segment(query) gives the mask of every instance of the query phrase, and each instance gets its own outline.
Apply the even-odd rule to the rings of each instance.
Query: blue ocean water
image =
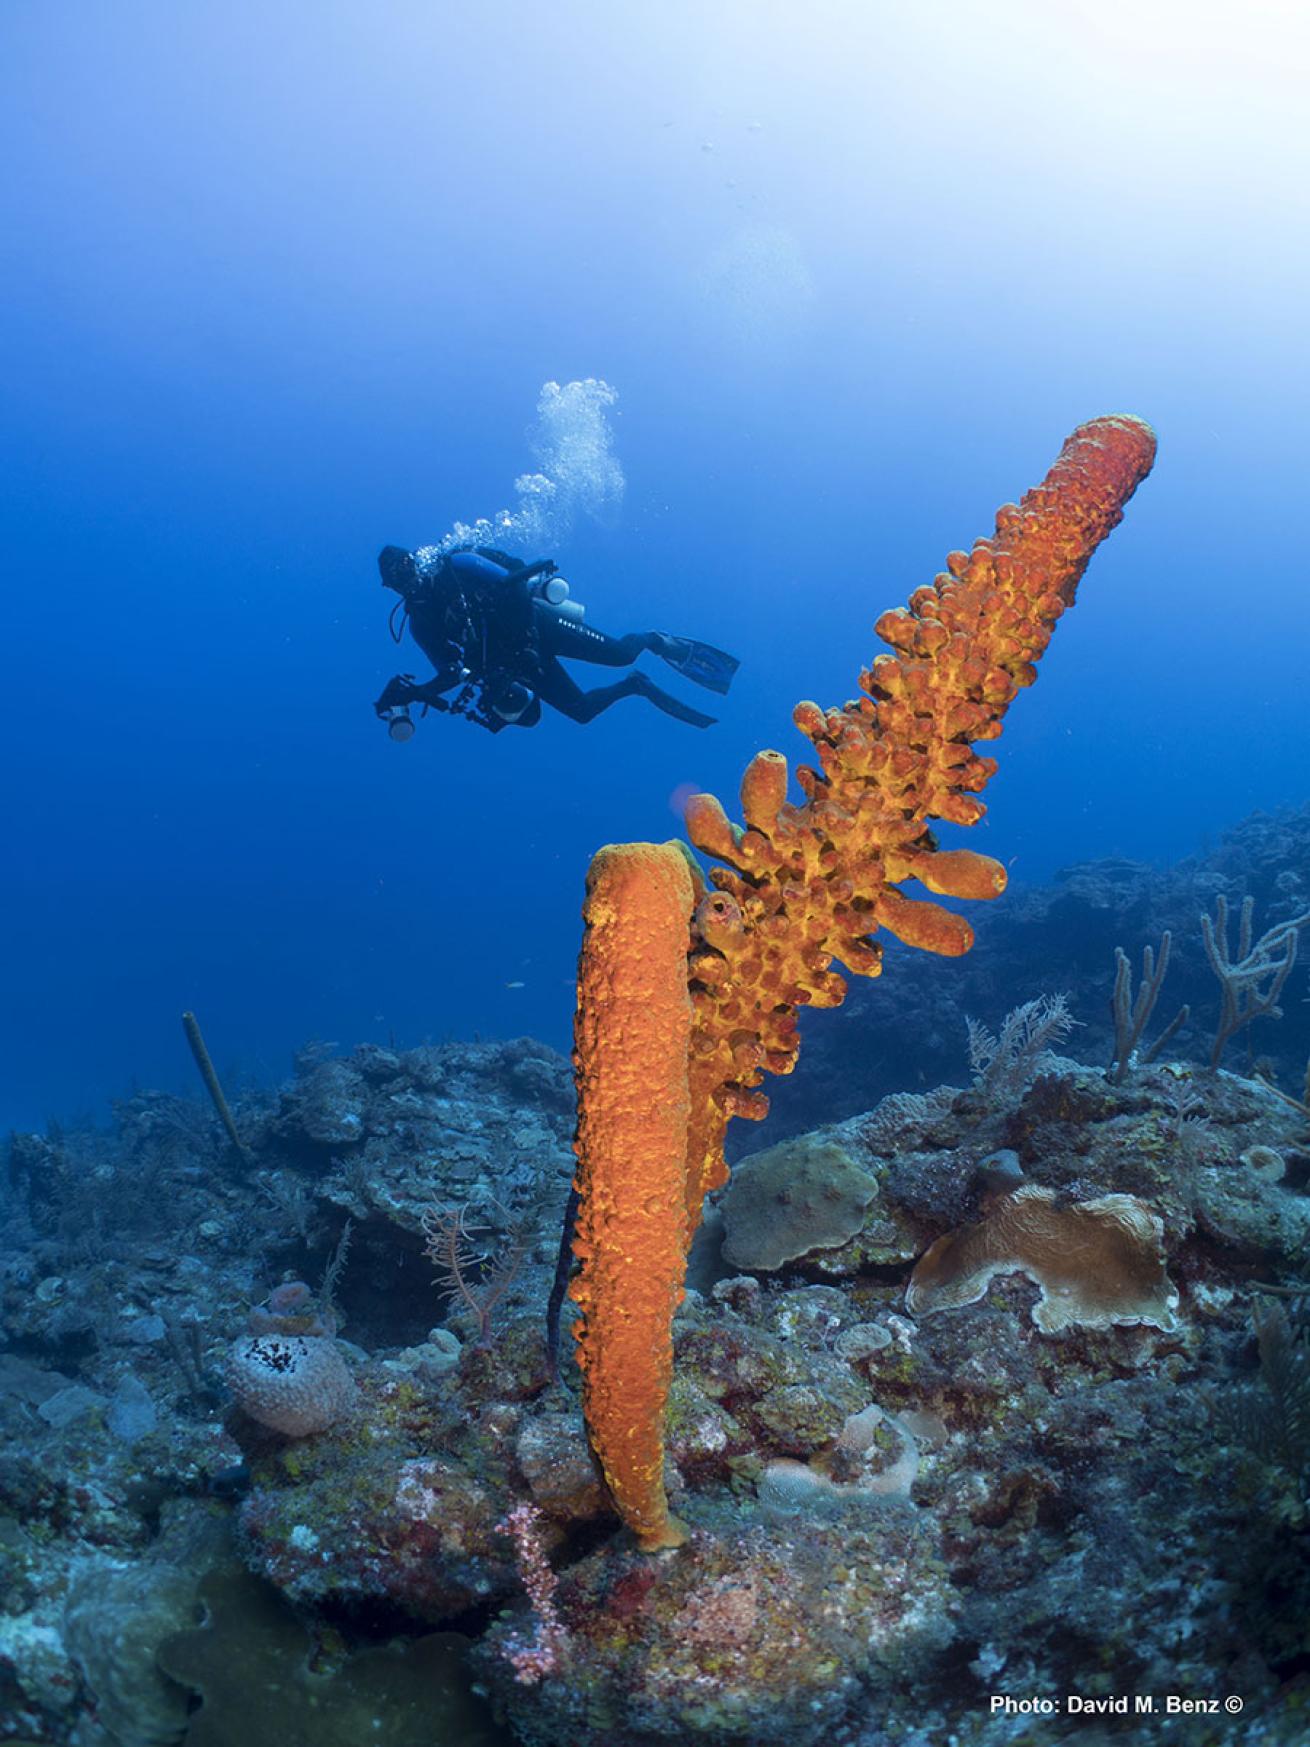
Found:
[[[840,702],[875,649],[871,625],[1044,473],[1071,427],[1106,410],[1137,412],[1158,428],[1161,456],[1006,726],[987,820],[971,839],[1029,881],[1091,855],[1174,861],[1253,809],[1305,801],[1306,583],[1297,548],[1304,468],[1307,132],[1298,120],[1310,48],[1294,7],[1113,6],[769,4],[357,5],[9,0],[0,19],[4,652],[2,1124],[94,1112],[132,1083],[193,1085],[177,1014],[196,1009],[225,1074],[272,1081],[302,1041],[535,1036],[567,1046],[583,874],[597,844],[676,833],[672,796],[691,784],[733,799],[741,767],[761,744],[803,755],[789,712],[798,697]],[[743,663],[718,727],[698,733],[632,700],[584,729],[558,719],[493,737],[465,722],[429,717],[409,745],[390,743],[369,705],[402,660],[390,644],[374,555],[385,542],[414,547],[515,503],[514,479],[550,464],[532,435],[543,385],[591,379],[618,392],[600,416],[625,490],[573,494],[553,552],[597,625],[616,633],[655,626],[722,644]],[[643,661],[691,703],[708,699]]]

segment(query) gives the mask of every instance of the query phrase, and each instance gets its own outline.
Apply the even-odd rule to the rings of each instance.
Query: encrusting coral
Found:
[[[847,988],[833,961],[861,975],[879,974],[881,926],[907,944],[950,956],[968,951],[973,932],[962,916],[899,888],[915,878],[933,895],[962,899],[994,898],[1006,884],[1001,864],[969,850],[939,850],[928,820],[974,825],[986,811],[977,796],[997,767],[972,744],[997,738],[1008,703],[1036,678],[1036,666],[1093,553],[1154,461],[1155,435],[1143,421],[1112,415],[1078,427],[1041,485],[998,512],[995,536],[948,556],[946,571],[876,623],[891,649],[859,676],[864,696],[833,710],[802,702],[793,719],[815,746],[820,768],[797,769],[804,802],[788,802],[788,763],[774,750],[757,753],[741,780],[742,828],[711,795],[692,796],[685,817],[691,842],[717,862],[704,895],[676,845],[607,847],[592,866],[579,982],[577,1071],[581,1273],[573,1293],[583,1312],[580,1347],[588,1428],[621,1514],[647,1549],[676,1544],[683,1531],[669,1519],[663,1488],[662,1406],[670,1372],[667,1320],[680,1297],[684,1250],[699,1220],[703,1194],[727,1181],[722,1142],[730,1116],[764,1117],[763,1073],[789,1073],[797,1061],[799,1008],[840,1004]]]
[[[815,1248],[838,1247],[860,1230],[878,1189],[876,1180],[837,1138],[809,1135],[786,1141],[738,1163],[723,1203],[725,1230],[723,1257],[736,1270],[774,1270]]]

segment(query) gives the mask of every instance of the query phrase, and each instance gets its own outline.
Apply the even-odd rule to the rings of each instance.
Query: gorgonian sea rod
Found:
[[[772,750],[755,756],[741,780],[742,827],[710,796],[693,796],[685,817],[692,843],[715,861],[707,888],[676,845],[609,847],[593,865],[580,967],[576,1050],[581,1270],[572,1292],[583,1312],[578,1347],[589,1433],[623,1517],[649,1549],[683,1538],[664,1501],[660,1423],[671,1370],[671,1321],[704,1194],[726,1181],[722,1139],[731,1116],[764,1117],[763,1074],[790,1072],[797,1060],[799,1008],[840,1004],[847,987],[834,962],[859,975],[880,972],[879,929],[921,949],[958,956],[973,944],[969,923],[943,906],[900,889],[914,879],[930,894],[965,899],[996,897],[1006,882],[1001,864],[968,850],[939,850],[928,821],[975,824],[985,810],[978,796],[997,766],[974,745],[998,737],[1007,706],[1027,684],[1095,549],[1114,526],[1155,458],[1155,435],[1142,420],[1113,415],[1079,426],[1040,486],[998,512],[995,535],[947,558],[947,570],[876,624],[890,649],[859,676],[863,697],[833,710],[802,702],[793,719],[815,746],[819,768],[798,767],[801,803],[789,803],[787,760]],[[652,1146],[662,1157],[653,1182]]]

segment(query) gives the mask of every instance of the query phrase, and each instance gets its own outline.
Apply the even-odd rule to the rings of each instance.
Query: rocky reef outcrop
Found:
[[[1307,1697],[1310,1452],[1296,1442],[1310,1407],[1310,1121],[1259,1080],[1177,1059],[1136,1068],[1115,1086],[1100,1066],[1050,1050],[790,1136],[763,1130],[704,1225],[675,1329],[666,1481],[689,1542],[659,1558],[640,1553],[617,1522],[586,1445],[568,1342],[555,1369],[545,1321],[570,1170],[568,1065],[538,1044],[354,1052],[305,1065],[282,1090],[235,1104],[248,1158],[237,1157],[200,1107],[144,1093],[120,1106],[115,1130],[15,1137],[10,1149],[0,1375],[0,1738],[114,1747],[141,1740],[274,1742],[338,1700],[373,1704],[383,1740],[404,1747],[448,1704],[464,1739],[626,1746],[1009,1741],[1014,1727],[992,1698],[1040,1699],[1067,1728],[1121,1696],[1155,1695],[1163,1739],[1293,1743]],[[327,1342],[351,1389],[298,1436],[247,1412],[229,1355],[250,1339]],[[1027,1196],[1041,1201],[1046,1252],[992,1246],[985,1280],[953,1295],[922,1270]],[[1125,1298],[1078,1212],[1108,1203],[1145,1210],[1116,1268],[1155,1294]],[[466,1211],[465,1292],[428,1255],[434,1207]],[[1163,1713],[1168,1694],[1245,1703],[1195,1736]],[[511,1242],[516,1268],[485,1316],[477,1309]],[[222,1677],[235,1656],[251,1673],[240,1690]]]

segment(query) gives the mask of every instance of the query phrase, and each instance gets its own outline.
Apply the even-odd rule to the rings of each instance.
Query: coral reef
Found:
[[[651,1560],[620,1533],[582,1431],[576,1368],[549,1379],[542,1328],[555,1236],[528,1255],[482,1346],[471,1314],[436,1287],[420,1249],[419,1216],[430,1201],[501,1190],[523,1167],[511,1134],[551,1133],[550,1180],[562,1208],[567,1156],[564,1064],[536,1046],[450,1045],[378,1063],[370,1051],[310,1064],[274,1097],[237,1100],[234,1115],[256,1152],[239,1179],[213,1167],[205,1115],[161,1166],[154,1094],[123,1108],[115,1133],[67,1132],[44,1140],[118,1200],[140,1169],[173,1200],[190,1252],[119,1224],[111,1248],[70,1244],[40,1193],[21,1240],[17,1200],[0,1259],[7,1351],[0,1361],[0,1737],[59,1747],[136,1747],[135,1728],[201,1741],[323,1739],[367,1697],[370,1738],[411,1740],[422,1694],[430,1736],[508,1742],[473,1699],[442,1723],[464,1652],[517,1740],[543,1747],[736,1747],[750,1743],[1007,1747],[1013,1727],[987,1713],[988,1693],[1242,1695],[1245,1715],[1213,1722],[1212,1742],[1300,1747],[1310,1589],[1303,1474],[1305,1256],[1310,1250],[1310,1173],[1303,1114],[1258,1080],[1171,1060],[1140,1066],[1122,1087],[1070,1056],[1032,1057],[990,1096],[971,1085],[907,1094],[784,1145],[815,1162],[839,1153],[858,1185],[836,1232],[801,1208],[784,1254],[735,1273],[705,1221],[697,1281],[675,1313],[664,1470],[672,1508],[694,1528],[675,1557]],[[904,1299],[916,1258],[1026,1185],[1068,1208],[1119,1195],[1150,1208],[1177,1303],[1174,1326],[1038,1326],[1041,1289],[1022,1272],[995,1275],[980,1301],[918,1319]],[[333,1321],[320,1288],[349,1203],[358,1227],[333,1294],[357,1410],[298,1438],[258,1426],[221,1395],[223,1356],[244,1331],[322,1339]],[[322,1160],[305,1146],[288,1113],[328,1107],[327,1086],[363,1127],[355,1159]],[[782,1164],[736,1170],[728,1190],[761,1233]],[[108,1411],[129,1373],[154,1403],[155,1429],[121,1436]],[[1253,1333],[1251,1303],[1283,1287],[1290,1339]],[[521,1573],[507,1518],[528,1504],[542,1561]],[[434,1142],[416,1163],[414,1133],[437,1134],[439,1100],[449,1114],[451,1178]],[[298,1182],[309,1205],[293,1217],[257,1183]],[[15,1150],[33,1166],[48,1157],[26,1136]],[[234,1548],[254,1575],[234,1582]]]
[[[191,1500],[167,1502],[161,1533],[138,1563],[125,1565],[117,1559],[102,1557],[81,1563],[71,1584],[64,1616],[64,1638],[72,1660],[95,1703],[97,1718],[113,1740],[135,1747],[172,1747],[186,1735],[189,1706],[186,1690],[168,1677],[157,1664],[160,1644],[193,1620],[198,1586],[207,1571],[230,1557],[223,1513],[215,1507]]]
[[[885,954],[895,973],[897,1000],[889,1006],[878,988],[855,982],[838,1014],[801,1020],[806,1070],[770,1087],[770,1134],[779,1139],[869,1110],[889,1093],[959,1082],[965,1051],[962,1014],[972,1014],[995,1029],[1006,1010],[1055,990],[1068,990],[1082,1058],[1109,1064],[1118,1052],[1112,1000],[1117,971],[1116,947],[1137,958],[1145,945],[1171,933],[1168,979],[1160,997],[1167,1024],[1183,1005],[1189,1012],[1162,1052],[1148,1035],[1147,1050],[1207,1063],[1216,1036],[1222,994],[1205,953],[1199,919],[1224,892],[1235,915],[1245,895],[1254,897],[1257,917],[1270,925],[1289,922],[1310,907],[1310,809],[1309,805],[1279,814],[1255,814],[1218,837],[1204,852],[1161,868],[1111,858],[1065,868],[1047,885],[1010,883],[1004,905],[981,908],[971,916],[976,945],[963,959],[929,961],[892,943]],[[1283,1017],[1259,1017],[1230,1044],[1224,1065],[1246,1075],[1257,1066],[1293,1094],[1300,1093],[1310,1050],[1310,1002],[1304,1000],[1304,952],[1282,999]],[[907,1053],[906,1038],[914,1038],[913,1060]]]
[[[677,1560],[654,1566],[611,1548],[570,1568],[560,1584],[560,1610],[569,1626],[570,1648],[559,1677],[517,1690],[513,1709],[516,1731],[526,1742],[570,1742],[631,1747],[673,1742],[809,1745],[832,1738],[867,1680],[894,1670],[903,1677],[927,1663],[951,1633],[945,1620],[946,1582],[933,1526],[914,1516],[879,1517],[876,1510],[824,1523],[797,1512],[778,1511],[774,1523],[751,1525],[729,1510],[696,1530]],[[478,1649],[478,1663],[489,1679],[497,1678],[508,1628],[497,1625]]]
[[[12,1137],[0,1195],[0,1742],[41,1747],[198,1747],[448,1740],[567,1747],[1008,1747],[1049,1737],[989,1704],[1008,1693],[1047,1707],[1052,1741],[1108,1739],[1072,1708],[1177,1693],[1214,1714],[1150,1720],[1161,1740],[1210,1747],[1302,1747],[1310,1708],[1310,1158],[1307,1005],[1260,1032],[1280,1054],[1238,1073],[1138,1049],[1168,962],[1198,1017],[1170,1041],[1205,1058],[1215,997],[1196,917],[1253,898],[1275,931],[1262,989],[1310,904],[1310,813],[1246,822],[1206,857],[1163,874],[1106,863],[1076,870],[980,929],[980,964],[939,964],[936,989],[893,940],[904,997],[890,1021],[853,1000],[814,1039],[812,1104],[780,1098],[763,1148],[725,1171],[727,1118],[763,1114],[762,1074],[792,1065],[806,1006],[833,1005],[844,989],[831,965],[875,972],[881,931],[949,955],[972,937],[954,913],[896,889],[913,874],[941,895],[990,896],[1002,878],[986,858],[936,850],[925,820],[971,815],[991,763],[972,752],[1022,682],[1147,452],[1142,429],[1113,420],[1078,432],[1054,477],[883,629],[897,653],[873,664],[859,703],[797,712],[821,763],[791,807],[781,758],[761,753],[743,781],[744,830],[703,799],[692,814],[724,859],[708,892],[679,846],[611,848],[592,869],[578,1015],[581,1368],[553,1368],[544,1325],[572,1171],[573,1087],[566,1062],[534,1041],[305,1053],[285,1087],[235,1098],[225,1123],[202,1104],[143,1091],[117,1106],[114,1125]],[[1113,946],[1163,938],[1138,1000]],[[1086,468],[1107,460],[1114,478],[1089,496]]]
[[[1290,1486],[1288,1520],[1300,1523],[1310,1511],[1310,1297],[1300,1295],[1287,1306],[1277,1302],[1255,1309],[1254,1322],[1260,1361],[1260,1381],[1219,1400],[1220,1411],[1226,1415],[1235,1437],[1280,1467]]]
[[[234,1099],[234,1116],[251,1149],[237,1173],[226,1135],[205,1105],[145,1091],[116,1106],[114,1127],[11,1137],[0,1190],[0,1738],[95,1747],[139,1747],[149,1730],[179,1740],[189,1715],[185,1695],[153,1674],[156,1636],[191,1623],[194,1587],[208,1564],[230,1561],[234,1526],[249,1564],[309,1605],[349,1608],[357,1596],[394,1606],[399,1622],[448,1619],[516,1587],[512,1554],[494,1528],[520,1490],[537,1486],[559,1509],[603,1506],[575,1412],[566,1431],[547,1416],[524,1431],[512,1485],[490,1461],[505,1422],[460,1424],[449,1377],[461,1365],[499,1395],[512,1389],[515,1363],[530,1393],[546,1382],[538,1306],[546,1293],[571,1167],[571,1078],[566,1061],[538,1043],[524,1040],[389,1052],[367,1047],[335,1061],[305,1054],[300,1073],[278,1092]],[[497,1359],[469,1345],[470,1317],[443,1290],[422,1254],[422,1216],[435,1200],[505,1205],[526,1189],[539,1198],[542,1224],[492,1325]],[[228,1355],[251,1341],[331,1351],[333,1397],[358,1396],[358,1410],[272,1430],[239,1411],[228,1381]],[[222,1546],[183,1555],[169,1526],[176,1509],[218,1514]],[[251,1733],[260,1699],[232,1691],[245,1705],[242,1739],[288,1739]],[[356,1222],[348,1254],[340,1244],[346,1220]],[[338,1149],[316,1138],[328,1132],[349,1137]],[[427,1549],[449,1544],[446,1564]]]

